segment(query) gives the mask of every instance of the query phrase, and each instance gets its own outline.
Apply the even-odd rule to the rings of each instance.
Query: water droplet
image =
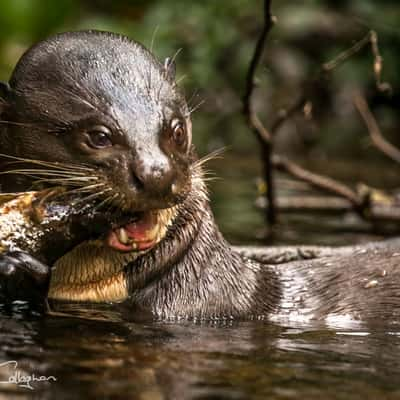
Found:
[[[369,289],[367,288],[372,288],[378,285],[378,280],[372,280],[370,281],[366,284],[365,284],[364,288]]]

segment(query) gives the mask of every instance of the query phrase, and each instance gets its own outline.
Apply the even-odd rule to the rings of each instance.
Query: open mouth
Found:
[[[116,250],[124,252],[141,251],[150,249],[160,241],[164,233],[163,225],[160,220],[158,213],[150,211],[136,214],[134,218],[127,224],[111,230],[106,237],[106,242],[108,246]]]

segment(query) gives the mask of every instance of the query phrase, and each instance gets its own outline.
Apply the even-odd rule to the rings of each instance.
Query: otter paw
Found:
[[[11,302],[15,300],[22,300],[37,303],[45,300],[47,295],[50,277],[50,268],[25,252],[16,251],[0,254],[0,298],[2,302]]]

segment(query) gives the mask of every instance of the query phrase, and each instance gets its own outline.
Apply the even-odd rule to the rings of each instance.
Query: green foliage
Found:
[[[205,0],[201,1],[167,0],[84,0],[0,0],[0,79],[7,79],[17,59],[29,45],[53,33],[73,29],[98,29],[116,31],[127,35],[154,49],[160,59],[174,55],[181,48],[177,57],[178,77],[186,75],[183,84],[189,98],[196,89],[206,101],[196,117],[196,140],[202,151],[222,145],[232,145],[242,151],[254,151],[254,141],[244,124],[240,114],[245,75],[262,22],[262,0]],[[272,1],[278,21],[269,38],[264,63],[259,70],[260,86],[257,96],[257,108],[267,121],[273,120],[280,106],[289,106],[322,63],[348,47],[372,28],[378,31],[381,51],[384,58],[384,79],[391,82],[396,92],[400,86],[400,57],[400,7],[397,0],[355,0],[351,1],[311,0],[300,2],[289,0]],[[346,121],[338,123],[340,98],[336,94],[353,85],[369,91],[373,88],[372,57],[366,50],[334,73],[330,86],[331,90],[330,98],[312,98],[316,108],[323,110],[316,118],[322,132],[316,139],[319,144],[329,143],[326,149],[346,148],[348,143],[356,143],[363,128],[355,122],[358,116],[354,114],[348,126],[359,131],[332,136],[333,127],[340,126],[346,130]],[[389,133],[399,123],[398,119],[394,114],[390,119]],[[388,113],[395,114],[393,103]],[[303,131],[309,129],[301,121]],[[200,100],[194,96],[193,104]],[[290,141],[285,145],[290,149]]]

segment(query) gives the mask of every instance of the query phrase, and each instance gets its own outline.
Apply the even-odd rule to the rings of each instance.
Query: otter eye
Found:
[[[179,119],[178,118],[174,118],[171,122],[170,126],[172,134],[172,138],[176,144],[180,147],[184,147],[186,145],[187,137],[185,126],[183,122]]]
[[[93,148],[96,149],[101,149],[109,147],[111,147],[113,144],[110,137],[111,136],[111,132],[107,127],[103,126],[96,126],[87,131],[88,141],[88,145]]]

